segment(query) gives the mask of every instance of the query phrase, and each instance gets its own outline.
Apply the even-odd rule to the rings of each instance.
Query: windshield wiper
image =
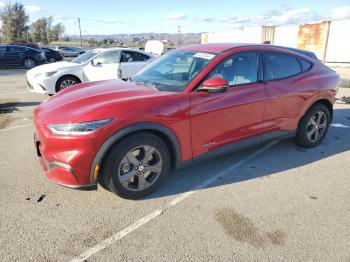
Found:
[[[152,88],[158,90],[156,86],[157,85],[152,84],[154,83],[148,82],[136,81],[138,82],[134,82],[137,84],[147,86]]]

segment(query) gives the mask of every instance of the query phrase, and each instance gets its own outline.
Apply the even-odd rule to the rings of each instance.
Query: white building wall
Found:
[[[344,20],[340,21],[331,21],[330,28],[327,48],[326,57],[326,62],[350,63],[350,20]]]
[[[276,27],[275,30],[275,34],[274,43],[275,45],[286,46],[296,48],[297,46],[298,33],[299,27],[297,26],[287,26],[283,27]]]
[[[235,29],[223,32],[217,32],[207,33],[207,43],[260,43],[261,41],[261,37],[262,29],[259,25],[258,27],[249,27],[241,29]],[[203,36],[202,38],[202,43],[203,41]]]

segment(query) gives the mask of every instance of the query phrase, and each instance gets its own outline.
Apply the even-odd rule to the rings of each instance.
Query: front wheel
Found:
[[[76,77],[72,76],[66,76],[59,79],[56,85],[56,92],[58,92],[73,85],[80,83],[80,82]]]
[[[330,114],[329,110],[325,105],[321,104],[316,104],[310,108],[300,121],[296,137],[296,144],[301,147],[307,148],[311,148],[317,146],[322,142],[326,135],[330,124]]]
[[[170,160],[168,148],[160,138],[150,133],[136,133],[125,138],[114,146],[109,153],[103,164],[101,174],[100,183],[103,187],[124,198],[131,199],[138,199],[152,192],[159,186],[166,176],[169,171],[170,165]]]

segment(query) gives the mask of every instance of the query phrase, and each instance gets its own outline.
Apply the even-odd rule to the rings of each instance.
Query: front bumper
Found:
[[[90,172],[93,155],[91,150],[89,150],[89,141],[84,145],[79,141],[77,141],[81,145],[74,150],[74,147],[78,144],[62,137],[58,142],[58,138],[50,138],[44,130],[40,128],[37,123],[35,123],[36,129],[36,133],[34,133],[34,144],[39,161],[46,177],[57,184],[70,188],[88,190],[97,190],[97,182],[93,181],[90,181]]]
[[[34,77],[28,74],[27,75],[26,79],[27,85],[27,89],[32,92],[43,94],[55,94],[55,87],[56,79],[52,78],[44,78]]]

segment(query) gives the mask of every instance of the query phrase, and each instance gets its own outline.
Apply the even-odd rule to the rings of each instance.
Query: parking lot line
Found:
[[[214,183],[225,176],[230,174],[237,169],[247,163],[254,158],[266,151],[279,142],[279,140],[274,140],[268,144],[249,155],[221,172],[193,188],[193,189],[187,192],[181,194],[166,205],[166,207],[162,209],[158,209],[147,215],[120,231],[89,249],[77,257],[72,259],[71,262],[81,262],[85,261],[93,255],[106,248],[116,242],[120,240],[139,228],[148,223],[162,214],[169,208],[173,207],[180,203],[195,193],[201,190]]]
[[[14,129],[26,127],[31,126],[33,126],[33,124],[29,124],[25,125],[21,125],[7,128],[1,129],[0,128],[0,132],[2,132]]]
[[[30,92],[17,92],[15,93],[6,93],[0,94],[0,96],[14,95],[23,94],[34,94]]]

